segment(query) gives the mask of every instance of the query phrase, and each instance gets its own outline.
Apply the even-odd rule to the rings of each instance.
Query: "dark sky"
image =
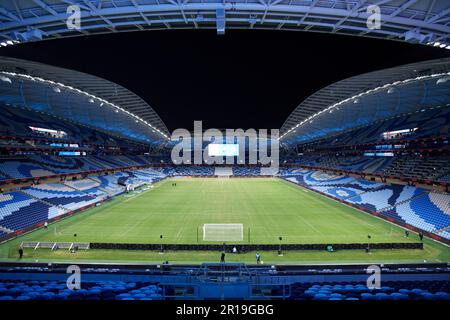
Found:
[[[154,108],[171,131],[177,128],[192,128],[193,120],[204,120],[204,128],[279,128],[296,106],[311,94],[323,87],[339,80],[366,72],[413,62],[450,56],[447,50],[398,42],[317,33],[244,30],[228,30],[225,36],[217,36],[214,30],[181,30],[177,31],[156,31],[113,34],[37,42],[1,49],[0,55],[32,60],[93,74],[117,83],[139,95]]]

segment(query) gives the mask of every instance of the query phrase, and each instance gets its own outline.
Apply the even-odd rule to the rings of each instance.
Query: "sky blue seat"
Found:
[[[423,294],[422,292],[422,297],[426,300],[432,300],[434,299],[434,295],[433,294],[428,292],[424,292]]]
[[[351,301],[358,301],[359,299],[355,297],[349,297],[344,300]]]
[[[0,300],[12,300],[15,299],[11,296],[0,296]]]
[[[448,293],[441,291],[437,291],[439,292],[435,292],[435,295],[448,295]]]
[[[130,292],[131,294],[136,293],[141,293],[141,290],[139,289],[134,289],[136,290],[131,290]]]
[[[317,291],[309,289],[305,291],[304,294],[309,296],[313,296],[318,293],[317,292]]]
[[[316,294],[323,294],[329,296],[330,296],[332,292],[328,290],[321,290]]]
[[[31,288],[38,289],[42,289],[42,287],[38,284],[33,284],[35,285],[31,286]]]
[[[410,290],[409,289],[402,288],[397,291],[400,293],[406,294],[410,293]]]
[[[147,289],[142,292],[145,294],[151,294],[156,293],[156,290],[153,290]]]
[[[27,291],[29,292],[26,292],[26,295],[33,297],[40,295],[42,292],[31,291]]]
[[[16,288],[13,288],[8,290],[8,295],[17,296],[15,295],[19,295],[23,292],[22,291]]]
[[[87,293],[88,294],[99,294],[103,291],[100,289],[89,289]]]
[[[416,288],[412,290],[411,291],[416,294],[421,295],[428,292],[428,291],[421,289]]]
[[[56,294],[50,291],[46,291],[48,292],[44,292],[42,295],[49,296],[53,296]]]
[[[391,293],[390,296],[395,300],[406,300],[408,299],[408,295],[404,293],[394,292],[395,293]]]
[[[74,291],[67,288],[64,288],[59,290],[59,294],[64,294],[68,295],[74,292]]]
[[[140,288],[143,289],[154,289],[154,290],[158,289],[158,287],[154,285],[150,285]]]
[[[375,300],[375,296],[369,293],[362,293],[361,295],[361,299],[364,300]]]
[[[330,296],[328,294],[318,293],[319,294],[315,294],[314,297],[315,300],[327,300]]]

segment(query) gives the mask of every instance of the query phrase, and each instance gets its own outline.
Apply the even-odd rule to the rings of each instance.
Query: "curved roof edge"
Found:
[[[26,79],[37,79],[51,85],[59,85],[63,88],[75,90],[79,93],[87,95],[88,98],[97,99],[101,104],[105,103],[119,110],[122,110],[136,121],[148,127],[148,135],[155,140],[168,140],[170,136],[168,129],[161,119],[151,106],[147,104],[144,100],[129,90],[117,84],[99,77],[77,71],[36,62],[0,56],[0,72],[12,75]]]
[[[342,80],[323,88],[311,95],[298,105],[285,121],[280,130],[280,140],[285,140],[295,135],[296,129],[319,115],[326,109],[338,104],[345,103],[375,89],[402,81],[435,74],[447,73],[450,69],[450,58],[444,58],[419,62],[367,73]]]

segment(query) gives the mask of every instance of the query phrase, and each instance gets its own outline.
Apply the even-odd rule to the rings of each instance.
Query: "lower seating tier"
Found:
[[[282,177],[289,181],[312,189],[328,195],[339,200],[358,206],[366,210],[380,213],[385,216],[398,221],[438,235],[446,239],[450,239],[450,231],[445,229],[450,228],[450,195],[446,193],[431,192],[421,188],[406,185],[384,184],[367,181],[367,185],[360,179],[349,176],[337,176],[317,171],[288,169],[280,171]]]
[[[162,300],[162,288],[153,283],[147,282],[128,282],[112,280],[87,282],[89,281],[82,281],[80,290],[68,290],[66,281],[56,280],[0,280],[0,300]]]
[[[12,192],[8,193],[0,194],[0,226],[12,230],[20,230],[29,227],[46,220],[62,214],[65,212],[63,209],[52,206],[35,199],[30,196],[20,192]]]
[[[290,299],[297,300],[450,300],[450,281],[439,281],[383,281],[382,286],[378,289],[369,289],[366,283],[351,282],[345,283],[328,283],[322,284],[300,283],[296,283],[291,286],[292,295]]]
[[[115,174],[90,177],[78,180],[68,181],[61,183],[53,183],[41,184],[23,188],[19,191],[9,192],[0,194],[0,226],[6,229],[1,231],[0,237],[5,236],[8,230],[17,231],[33,226],[69,212],[83,208],[124,192],[125,187],[118,184],[118,178],[124,178],[126,183],[133,184],[135,188],[146,183],[158,181],[166,176],[156,171],[150,169],[147,169],[136,172],[120,172]]]

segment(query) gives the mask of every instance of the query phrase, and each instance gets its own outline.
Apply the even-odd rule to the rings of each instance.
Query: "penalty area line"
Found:
[[[119,204],[125,203],[138,197],[145,194],[150,191],[160,187],[161,184],[157,184],[159,185],[153,185],[153,187],[149,187],[148,189],[138,194],[130,196],[120,203]]]

